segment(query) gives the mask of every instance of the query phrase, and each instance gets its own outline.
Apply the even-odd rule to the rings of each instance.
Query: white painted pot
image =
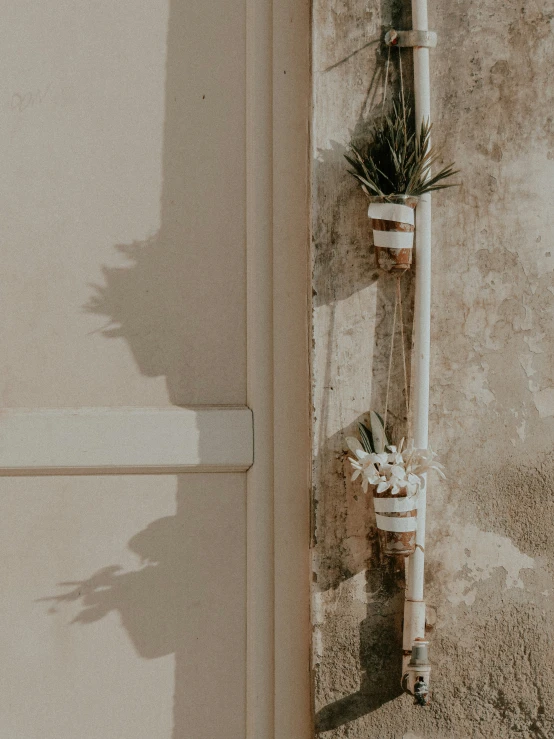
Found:
[[[407,556],[412,554],[415,550],[417,523],[417,516],[418,494],[409,497],[405,494],[391,495],[390,490],[378,495],[374,487],[373,492],[373,499],[377,525],[381,546],[384,554],[396,556]]]
[[[371,197],[368,212],[368,216],[372,222],[373,238],[377,263],[378,267],[386,271],[403,271],[411,268],[414,243],[415,221],[414,212],[419,198],[405,195],[398,195],[387,198],[379,197]]]

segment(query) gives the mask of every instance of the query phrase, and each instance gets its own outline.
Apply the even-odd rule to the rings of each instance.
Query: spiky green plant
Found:
[[[454,186],[459,183],[444,183],[444,180],[458,173],[453,164],[448,165],[432,176],[431,169],[440,157],[430,141],[432,124],[424,120],[417,132],[412,113],[409,108],[393,102],[391,114],[382,116],[375,124],[366,145],[361,148],[351,144],[349,154],[344,155],[352,168],[349,172],[360,184],[364,192],[369,196],[378,196],[387,199],[395,195],[419,196],[425,193]]]

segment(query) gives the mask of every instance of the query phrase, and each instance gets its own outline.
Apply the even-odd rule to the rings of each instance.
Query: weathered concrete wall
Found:
[[[424,739],[529,737],[554,738],[554,362],[554,235],[551,226],[554,193],[554,128],[552,70],[554,55],[554,3],[550,1],[468,0],[447,3],[429,0],[430,26],[439,33],[439,47],[432,52],[434,140],[444,146],[444,158],[462,167],[463,186],[434,197],[434,222],[431,441],[447,467],[448,482],[433,481],[429,497],[426,596],[436,616],[431,638],[433,704],[419,709],[399,690],[403,571],[392,562],[380,561],[370,502],[350,478],[343,437],[369,408],[382,409],[392,320],[393,282],[375,271],[364,198],[346,173],[342,154],[352,135],[359,132],[381,98],[385,55],[378,41],[391,22],[401,24],[402,5],[388,0],[314,0],[313,241],[314,268],[313,371],[314,395],[314,687],[318,733],[327,738]],[[403,424],[400,364],[393,375],[395,424],[401,434]],[[412,305],[411,277],[403,285],[406,305]],[[409,52],[404,52],[405,72],[410,75]]]

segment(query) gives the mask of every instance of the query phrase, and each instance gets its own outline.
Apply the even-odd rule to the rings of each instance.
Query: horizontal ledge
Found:
[[[0,476],[95,474],[175,474],[193,472],[244,472],[253,464],[253,422],[251,409],[245,407],[212,406],[184,408],[112,408],[0,409]]]

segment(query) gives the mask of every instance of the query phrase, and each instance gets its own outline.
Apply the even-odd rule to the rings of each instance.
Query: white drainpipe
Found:
[[[414,438],[416,447],[428,448],[429,387],[431,296],[431,195],[422,196],[416,210],[416,258],[415,281],[415,305],[413,335],[414,346],[413,353],[414,382],[412,399]],[[414,642],[425,639],[424,563],[426,506],[426,489],[420,492],[415,553],[408,558],[406,566],[406,589],[404,615],[403,650],[403,676],[407,676],[407,689],[414,693],[414,683],[422,676],[428,685],[430,668],[421,664],[409,666]],[[429,48],[415,46],[413,50],[414,64],[414,84],[416,125],[417,131],[423,120],[430,120],[430,91]],[[428,31],[427,0],[412,0],[413,31]]]

